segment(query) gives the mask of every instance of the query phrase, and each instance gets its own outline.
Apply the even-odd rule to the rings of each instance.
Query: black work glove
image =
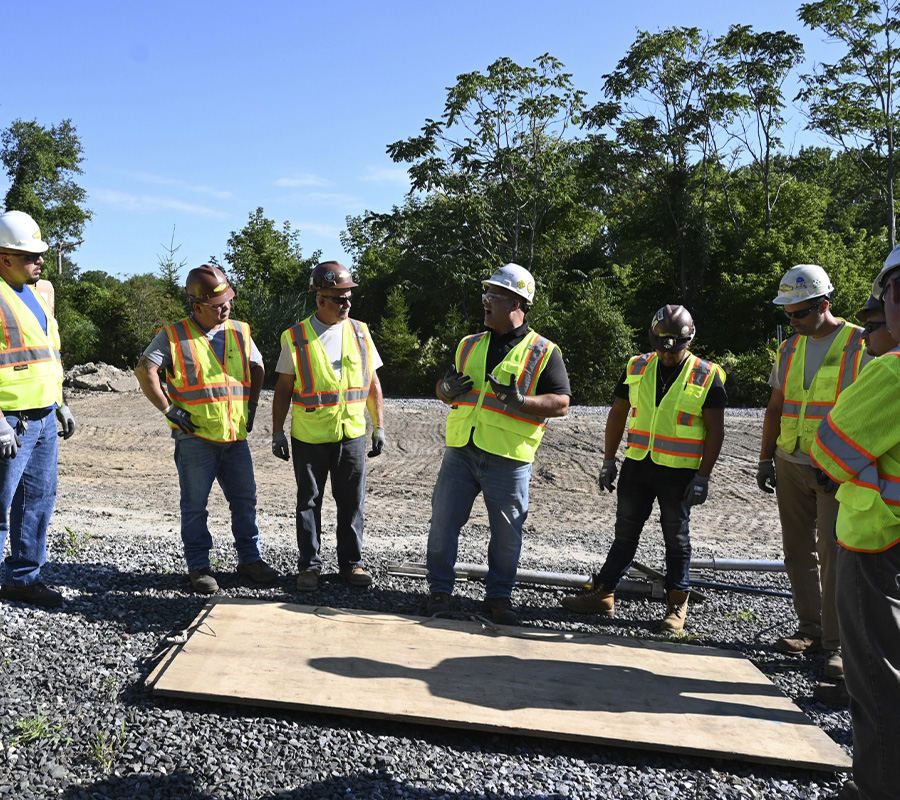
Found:
[[[450,400],[454,399],[467,393],[473,388],[473,382],[471,378],[463,373],[458,371],[452,366],[451,366],[442,379],[440,386],[441,395]]]
[[[246,430],[248,433],[252,432],[253,428],[258,405],[258,401],[248,401],[248,415],[246,425]]]
[[[379,427],[375,426],[373,430],[372,435],[372,448],[368,455],[370,457],[378,457],[383,451],[386,443],[386,439],[383,427]]]
[[[0,459],[10,459],[16,457],[18,449],[21,445],[20,439],[5,417],[0,420]]]
[[[757,485],[764,493],[774,493],[776,485],[776,476],[775,467],[773,459],[765,459],[759,461],[756,477]]]
[[[822,488],[826,494],[832,494],[836,492],[839,486],[829,475],[819,468],[814,468],[815,475],[817,484]]]
[[[698,505],[702,504],[706,501],[708,494],[709,477],[695,475],[686,488],[684,495],[684,502],[688,508],[694,505]]]
[[[187,411],[173,404],[165,414],[166,418],[172,422],[185,433],[191,434],[195,432],[195,428],[190,415]]]
[[[615,458],[611,459],[604,459],[598,478],[599,485],[611,493],[614,489],[614,483],[618,472]]]
[[[285,433],[282,431],[273,432],[272,439],[272,451],[275,456],[283,460],[288,461],[290,460],[290,453],[288,444]]]
[[[522,394],[517,384],[515,375],[510,375],[509,384],[505,385],[498,380],[492,373],[488,373],[487,378],[490,383],[495,395],[504,405],[513,410],[520,410],[525,402],[525,398]]]
[[[55,415],[61,426],[61,430],[58,433],[65,441],[75,433],[76,427],[75,419],[66,403],[64,403],[55,410]]]

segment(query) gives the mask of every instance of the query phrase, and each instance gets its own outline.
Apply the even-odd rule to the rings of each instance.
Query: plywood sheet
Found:
[[[683,644],[486,625],[475,621],[448,620],[248,600],[222,599],[209,604],[193,624],[187,643],[177,646],[149,679],[154,691],[163,695],[335,713],[599,743],[828,770],[848,770],[849,757],[748,661],[737,653]]]

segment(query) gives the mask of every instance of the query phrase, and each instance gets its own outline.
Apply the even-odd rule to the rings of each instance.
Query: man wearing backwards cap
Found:
[[[690,508],[706,501],[710,476],[724,440],[724,409],[727,403],[723,369],[690,353],[688,348],[696,333],[691,314],[681,305],[667,305],[656,312],[650,322],[649,339],[655,351],[631,358],[615,390],[616,399],[610,411],[605,432],[605,457],[599,478],[600,485],[612,493],[617,472],[615,457],[627,424],[628,437],[618,490],[614,541],[599,573],[593,576],[592,588],[584,594],[563,598],[562,605],[572,611],[614,616],[614,590],[631,566],[644,525],[651,514],[654,499],[658,502],[666,552],[666,576],[667,608],[660,630],[672,632],[683,630],[690,590],[689,574],[691,550],[689,530]]]
[[[41,275],[44,253],[48,249],[33,218],[23,212],[9,211],[0,215],[0,364],[0,546],[1,555],[8,535],[10,543],[0,595],[3,599],[52,608],[63,604],[62,594],[40,583],[40,571],[46,559],[47,529],[56,499],[58,439],[56,420],[63,426],[59,435],[67,440],[75,431],[75,421],[62,396],[63,374],[58,327],[50,308],[34,288]]]
[[[192,309],[189,317],[162,328],[144,352],[134,372],[146,397],[165,417],[175,440],[175,459],[181,490],[181,533],[190,582],[198,594],[213,594],[220,588],[210,569],[211,536],[207,523],[207,505],[213,482],[217,480],[231,509],[232,532],[238,557],[237,573],[265,586],[277,583],[279,574],[262,560],[256,518],[256,488],[247,435],[252,429],[264,375],[263,361],[246,324],[229,318],[234,293],[221,269],[205,264],[188,273],[185,289]],[[161,385],[160,371],[165,373],[166,388]]]

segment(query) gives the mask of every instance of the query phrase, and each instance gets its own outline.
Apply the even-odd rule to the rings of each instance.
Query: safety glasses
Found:
[[[866,323],[863,327],[863,329],[866,334],[870,334],[887,325],[886,321],[873,321]]]
[[[319,294],[319,296],[331,301],[337,305],[342,306],[347,306],[351,305],[352,295],[339,296],[337,297],[323,294]]]
[[[784,312],[786,317],[790,320],[791,318],[798,319],[804,319],[811,313],[819,308],[821,304],[817,302],[815,304],[802,309],[790,312],[785,309]]]

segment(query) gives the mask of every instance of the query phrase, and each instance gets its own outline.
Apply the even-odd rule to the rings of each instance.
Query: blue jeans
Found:
[[[7,421],[16,430],[20,418],[25,416],[28,426],[27,431],[18,435],[21,443],[15,459],[0,459],[0,504],[3,514],[0,524],[0,555],[4,548],[8,536],[11,550],[5,560],[5,574],[2,581],[5,585],[27,586],[38,582],[41,568],[46,561],[47,531],[56,500],[58,443],[56,419],[53,411],[19,413],[12,411],[5,414]]]
[[[452,593],[456,575],[455,568],[460,530],[467,522],[476,497],[482,492],[490,523],[490,537],[486,583],[486,598],[509,598],[515,582],[522,542],[522,529],[527,517],[532,464],[490,454],[472,445],[461,447],[447,447],[432,495],[432,515],[427,548],[427,576],[432,592]]]
[[[666,590],[690,591],[689,573],[691,552],[689,529],[690,512],[683,499],[685,490],[695,474],[695,470],[666,467],[656,464],[649,455],[641,461],[625,458],[620,474],[617,489],[617,504],[614,541],[605,562],[598,575],[598,581],[608,588],[615,588],[628,571],[634,558],[643,528],[652,511],[654,500],[658,501],[666,554]]]
[[[256,487],[250,450],[246,440],[223,444],[211,443],[197,436],[176,438],[174,457],[179,477],[181,493],[181,534],[186,562],[189,570],[209,567],[209,553],[212,547],[212,538],[209,531],[207,505],[213,481],[217,480],[229,505],[231,516],[231,527],[240,564],[260,561],[259,534],[256,519]]]
[[[837,557],[837,610],[839,618],[846,685],[850,698],[850,710],[853,732],[853,776],[863,800],[890,800],[896,798],[900,781],[900,760],[897,756],[900,739],[900,578],[900,543],[884,551],[875,553],[854,552],[839,546]]]
[[[296,529],[299,555],[298,567],[301,572],[310,569],[320,573],[322,566],[320,551],[321,541],[321,512],[326,479],[330,473],[332,494],[337,508],[336,547],[339,569],[344,570],[363,565],[362,556],[366,478],[366,436],[362,436],[331,443],[310,444],[291,437],[292,457],[297,488]]]

